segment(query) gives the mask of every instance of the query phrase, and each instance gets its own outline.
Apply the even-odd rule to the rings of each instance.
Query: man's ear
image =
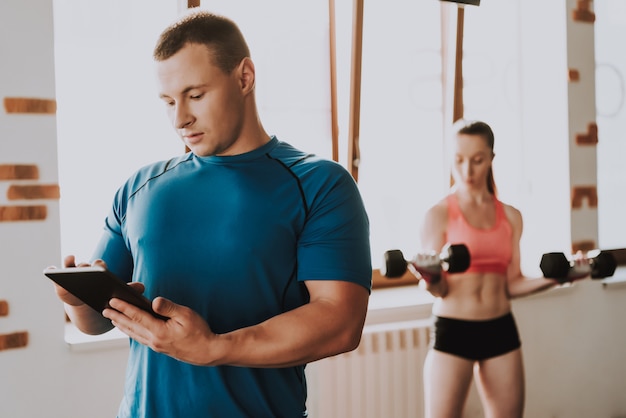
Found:
[[[238,67],[237,70],[240,86],[244,94],[248,94],[250,92],[254,90],[255,82],[255,69],[254,64],[249,57],[243,58]]]

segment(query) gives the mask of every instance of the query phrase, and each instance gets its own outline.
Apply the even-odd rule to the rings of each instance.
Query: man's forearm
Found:
[[[98,335],[106,332],[114,328],[110,321],[87,305],[83,305],[75,306],[65,303],[65,311],[72,322],[81,332],[92,335]]]

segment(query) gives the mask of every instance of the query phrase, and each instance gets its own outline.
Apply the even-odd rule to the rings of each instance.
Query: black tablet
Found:
[[[119,298],[140,308],[149,312],[157,318],[166,320],[167,318],[160,315],[154,312],[151,307],[151,302],[139,292],[128,285],[109,271],[102,267],[95,266],[89,267],[55,268],[46,268],[43,273],[59,285],[97,311],[101,313],[105,308],[109,307],[109,300],[112,298]]]

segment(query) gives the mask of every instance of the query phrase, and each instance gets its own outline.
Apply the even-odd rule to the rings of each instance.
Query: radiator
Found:
[[[422,370],[429,343],[430,333],[430,320],[409,321],[365,326],[360,344],[357,350],[321,360],[307,366],[307,374],[309,382],[309,400],[308,405],[310,418],[422,418],[424,408]]]

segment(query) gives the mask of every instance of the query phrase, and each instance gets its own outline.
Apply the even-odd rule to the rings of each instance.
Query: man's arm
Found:
[[[310,294],[310,302],[298,308],[270,319],[256,326],[243,329],[220,336],[225,349],[223,353],[224,357],[221,361],[227,364],[260,367],[284,367],[302,364],[356,349],[359,344],[367,312],[369,293],[363,286],[352,283],[337,281],[308,281],[306,284]]]
[[[359,343],[366,316],[369,297],[369,291],[360,285],[347,281],[306,281],[311,301],[302,306],[269,319],[259,324],[219,335],[214,334],[204,319],[190,309],[163,298],[156,298],[153,303],[153,310],[171,319],[162,321],[119,299],[113,299],[110,304],[114,309],[106,309],[103,314],[112,320],[113,324],[132,338],[154,350],[188,363],[207,366],[228,365],[251,367],[286,367],[303,364],[355,349]]]

